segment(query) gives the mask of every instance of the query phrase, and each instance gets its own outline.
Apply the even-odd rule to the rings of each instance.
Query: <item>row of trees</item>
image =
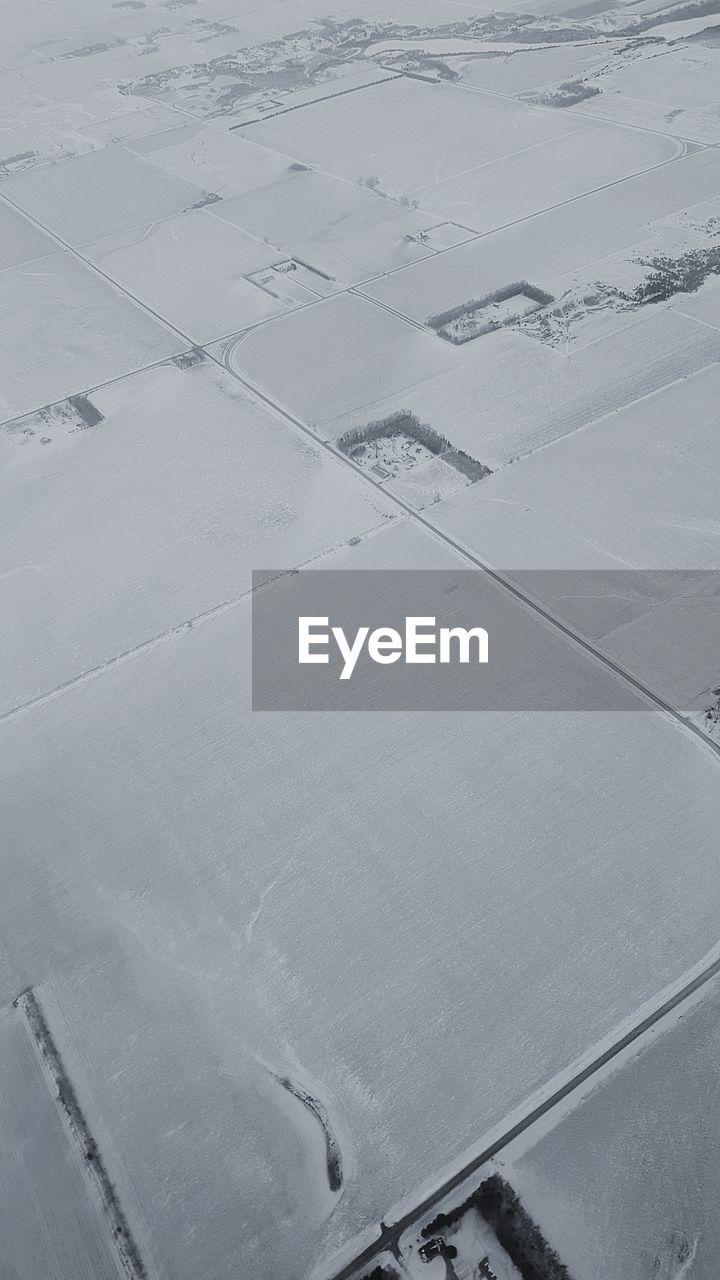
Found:
[[[541,306],[548,305],[554,301],[553,295],[523,280],[514,282],[485,295],[478,299],[471,299],[430,317],[427,321],[429,327],[438,330],[450,323],[481,310],[494,303],[506,301],[517,296],[523,296]]]
[[[404,409],[382,419],[373,421],[368,424],[351,429],[337,440],[337,447],[353,460],[359,459],[366,444],[379,439],[388,439],[398,435],[405,435],[422,445],[431,453],[442,458],[473,482],[491,473],[491,469],[452,445],[450,441],[418,418],[413,412]]]

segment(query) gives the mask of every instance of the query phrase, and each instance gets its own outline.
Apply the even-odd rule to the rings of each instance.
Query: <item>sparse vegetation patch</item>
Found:
[[[640,264],[648,268],[649,274],[633,291],[626,293],[618,291],[618,296],[625,301],[643,305],[667,300],[677,294],[696,292],[711,275],[720,275],[720,244],[709,247],[691,250],[676,258],[663,255],[640,260]]]
[[[599,95],[601,91],[598,87],[590,85],[579,79],[561,82],[556,88],[533,94],[524,95],[526,101],[559,108],[568,107]]]

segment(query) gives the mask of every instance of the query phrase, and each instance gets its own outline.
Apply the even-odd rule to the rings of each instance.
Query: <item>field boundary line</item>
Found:
[[[436,525],[426,516],[389,490],[335,446],[333,440],[324,440],[293,414],[232,367],[233,346],[223,356],[227,369],[247,390],[260,398],[270,409],[351,469],[418,524],[451,549],[460,557],[494,581],[503,591],[537,616],[548,626],[586,654],[593,662],[602,667],[620,682],[631,687],[644,701],[649,702],[679,727],[693,734],[705,748],[720,759],[720,744],[713,741],[690,718],[685,716],[657,693],[633,676],[527,593],[512,580],[490,565],[463,543]]]
[[[23,714],[49,703],[98,678],[108,671],[148,652],[171,639],[201,626],[212,619],[241,605],[248,598],[268,584],[264,583],[259,587],[248,586],[245,590],[198,613],[180,621],[131,647],[71,677],[50,689],[40,692],[36,696],[0,712],[0,725],[13,720]],[[287,572],[306,569],[321,560],[334,554],[349,542],[347,538],[331,547],[324,549]],[[401,522],[398,517],[392,517],[353,536],[363,539],[370,537],[392,524]]]
[[[70,398],[89,397],[100,391],[133,377],[141,375],[174,363],[178,358],[189,353],[193,347],[189,347],[173,356],[167,356],[116,376],[94,386],[70,393],[57,399],[24,411],[0,422],[0,433],[7,432],[7,428],[39,413],[56,408],[67,402]]]
[[[380,84],[384,84],[395,80],[404,78],[404,73],[399,72],[377,79],[361,85],[352,86],[294,106],[286,107],[252,119],[244,122],[229,126],[228,132],[238,131],[286,114],[314,106],[335,98],[375,87]]]
[[[219,368],[225,370],[257,400],[267,406],[275,416],[287,423],[343,464],[382,494],[393,505],[472,565],[486,574],[503,590],[537,615],[553,630],[562,635],[618,680],[632,688],[682,729],[691,734],[710,752],[720,760],[720,745],[712,740],[691,720],[587,641],[458,540],[454,538],[398,496],[387,491],[378,481],[339,450],[332,441],[324,440],[291,411],[238,372],[232,364],[233,342],[225,351],[222,359],[195,343],[182,331],[109,276],[75,248],[64,241],[4,194],[0,188],[0,199],[51,236],[83,264],[177,336],[190,348],[202,350],[206,358]],[[86,673],[34,700],[4,714],[0,720],[55,697],[73,685],[81,682],[181,630],[187,629],[192,623],[185,622]],[[226,603],[213,607],[207,617],[230,605]],[[614,186],[629,179],[621,179],[608,185]],[[662,163],[673,163],[672,159]]]
[[[131,1230],[114,1185],[106,1169],[102,1155],[93,1136],[35,990],[28,988],[13,1001],[13,1005],[23,1016],[31,1038],[55,1090],[55,1101],[65,1128],[80,1151],[83,1167],[91,1184],[100,1198],[103,1216],[107,1217],[111,1230],[112,1247],[128,1280],[148,1280],[148,1273]]]
[[[571,106],[561,108],[564,113],[585,120],[589,118],[598,120],[602,123],[636,132],[643,132],[658,135],[685,147],[688,143],[701,149],[711,147],[717,144],[704,143],[648,126],[636,125],[623,121],[618,121],[596,115],[587,111],[579,111]],[[557,112],[558,108],[542,102],[532,102],[517,96],[504,93],[500,91],[473,85],[468,85],[458,82],[452,82],[449,87],[470,93],[482,94],[514,102],[516,104],[543,111]],[[677,155],[667,160],[677,159]]]
[[[720,324],[715,324],[709,321],[699,317],[691,315],[681,309],[681,307],[669,307],[674,313],[693,323],[710,329],[716,332],[720,332]]]
[[[624,404],[608,410],[569,430],[562,435],[538,444],[519,455],[517,462],[521,464],[526,460],[555,447],[559,447],[565,442],[573,439],[584,432],[640,404],[704,373],[720,364],[720,350],[716,359],[710,359],[704,364],[689,372],[681,374],[657,387],[629,400]],[[505,463],[498,467],[498,472],[507,470],[508,466],[516,464]],[[720,328],[709,324],[705,326],[720,334]],[[635,326],[629,325],[625,328],[615,331],[618,335]],[[566,358],[572,360],[573,352]],[[691,316],[682,318],[690,320]]]

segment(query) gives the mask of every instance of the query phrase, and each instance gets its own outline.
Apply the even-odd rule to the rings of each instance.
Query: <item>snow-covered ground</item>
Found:
[[[2,728],[3,826],[7,836],[2,924],[8,955],[3,979],[6,998],[41,972],[63,1017],[68,1059],[89,1113],[110,1133],[160,1276],[192,1277],[209,1264],[218,1280],[236,1275],[238,1255],[271,1280],[301,1275],[462,1153],[512,1108],[709,949],[716,939],[716,763],[702,748],[649,713],[592,718],[567,714],[291,716],[249,713],[247,610],[240,606],[11,721]],[[329,1198],[321,1133],[308,1125],[307,1111],[278,1091],[270,1072],[305,1082],[330,1115],[346,1171],[342,1195]]]
[[[74,1148],[59,1116],[49,1082],[20,1012],[7,1007],[0,1010],[0,1168],[1,1274],[13,1280],[37,1280],[40,1276],[58,1280],[121,1280],[122,1273],[98,1199],[92,1196],[83,1167],[82,1154]]]
[[[513,1181],[528,1206],[566,1262],[575,1280],[602,1280],[609,1274],[656,1277],[666,1280],[715,1280],[718,1244],[717,1219],[712,1208],[712,1189],[717,1185],[718,1135],[714,1104],[720,1084],[718,1066],[720,1014],[716,981],[701,1001],[643,1044],[642,1049],[551,1126],[507,1153],[503,1173]]]
[[[353,537],[359,537],[397,515],[390,503],[317,446],[294,433],[216,366],[207,361],[186,369],[167,363],[93,392],[89,402],[103,419],[94,426],[49,422],[42,415],[19,421],[5,434],[6,460],[0,480],[5,527],[0,552],[0,591],[5,662],[0,679],[2,712],[31,700],[210,611],[234,602],[250,589],[252,568],[307,562]]]
[[[718,755],[672,715],[527,711],[538,689],[547,703],[573,672],[601,690],[618,679],[554,630],[548,660],[517,672],[504,713],[312,714],[250,711],[252,569],[468,568],[468,554],[506,569],[717,569],[718,235],[718,51],[692,15],[646,5],[480,5],[424,0],[326,0],[30,1],[10,7],[0,35],[0,738],[0,1138],[13,1153],[0,1174],[0,1267],[19,1280],[109,1279],[115,1269],[91,1183],[11,1000],[40,984],[49,1024],[153,1280],[301,1280],[321,1276],[424,1187],[434,1187],[491,1133],[718,944]],[[713,1164],[697,1112],[682,1110],[676,1081],[688,1079],[712,1114],[714,1031],[701,1014],[692,1067],[681,1034],[664,1038],[657,1090],[645,1055],[601,1090],[516,1164],[518,1187],[579,1280],[615,1274],[638,1279],[657,1251],[660,1280],[683,1275],[708,1280],[711,1235]],[[697,709],[719,678],[707,595],[618,594],[616,625],[600,627],[592,599],[553,597],[554,610],[668,699]],[[402,410],[495,472],[475,481],[435,457],[385,483],[336,449],[343,432]],[[429,318],[516,285],[555,300],[457,348],[428,325]],[[667,1132],[687,1176],[676,1214],[657,1136]],[[486,1239],[477,1222],[464,1229],[460,1276],[470,1275]],[[637,293],[660,256],[669,295],[651,306]],[[521,607],[483,580],[484,600],[504,616]],[[295,258],[275,291],[268,273]],[[673,1240],[657,1242],[661,1213]]]

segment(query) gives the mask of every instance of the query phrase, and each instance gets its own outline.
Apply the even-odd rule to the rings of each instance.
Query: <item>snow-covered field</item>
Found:
[[[116,281],[161,314],[195,343],[209,342],[248,327],[286,310],[282,303],[245,277],[285,258],[284,253],[217,218],[205,208],[98,240],[86,247],[87,256]]]
[[[441,84],[432,86],[404,78],[264,122],[240,132],[272,150],[350,179],[375,177],[381,190],[418,200],[425,211],[458,220],[482,233],[671,159],[678,151],[677,143],[658,134],[649,137],[633,130],[620,130],[559,111],[528,106],[508,98]],[[494,194],[488,209],[488,191]]]
[[[17,1280],[112,1280],[117,1266],[89,1178],[12,1000],[34,987],[152,1280],[326,1280],[337,1257],[461,1163],[518,1108],[718,946],[718,753],[668,710],[618,715],[536,711],[577,681],[619,698],[633,673],[685,709],[702,710],[718,675],[715,581],[664,593],[656,581],[624,594],[611,579],[609,614],[579,579],[544,602],[619,666],[615,673],[543,620],[549,651],[508,680],[506,713],[304,713],[251,711],[251,570],[468,568],[472,555],[504,569],[718,569],[719,202],[717,49],[690,15],[648,1],[608,9],[556,0],[482,7],[430,0],[337,0],[226,0],[25,0],[4,14],[0,50],[0,1001],[0,1275]],[[692,1175],[694,1148],[707,1187],[715,1176],[699,1125],[673,1088],[619,1073],[515,1165],[520,1189],[578,1280],[641,1280],[663,1213],[672,1230],[711,1242],[714,1200]],[[345,431],[403,411],[466,453],[465,472],[435,456],[383,479],[335,445]],[[495,292],[541,299],[532,313],[459,346],[441,339],[429,319]],[[663,1079],[688,1080],[713,1114],[712,1034],[701,1029],[693,1071],[665,1037]],[[680,1213],[669,1223],[673,1173],[659,1172],[665,1131],[685,1174]],[[493,622],[522,608],[485,575],[479,593]],[[686,1280],[715,1280],[699,1246]],[[485,1235],[463,1239],[465,1280]],[[558,1200],[574,1208],[555,1231]]]
[[[201,189],[168,174],[122,147],[111,147],[76,158],[71,164],[62,163],[34,170],[9,179],[4,187],[4,194],[63,240],[74,246],[82,246],[99,237],[134,228],[189,208],[202,201],[206,193]]]
[[[485,479],[479,489],[453,494],[432,509],[435,524],[491,564],[506,569],[592,569],[616,572],[615,584],[601,575],[577,575],[574,590],[569,579],[560,577],[552,611],[586,635],[597,637],[591,601],[573,598],[598,594],[606,599],[599,617],[608,619],[607,598],[616,599],[620,610],[615,623],[604,628],[598,639],[602,651],[679,709],[704,711],[711,703],[711,692],[720,682],[720,657],[717,652],[718,613],[717,582],[711,573],[704,589],[698,591],[699,579],[691,577],[683,590],[682,570],[717,570],[720,566],[720,535],[715,492],[720,459],[716,408],[720,389],[719,364],[714,364],[604,417]],[[650,587],[651,570],[676,570],[675,575],[639,606],[626,607],[637,586]],[[606,511],[613,510],[616,518],[609,523]]]
[[[212,121],[203,126],[195,122],[183,122],[181,117],[173,128],[158,132],[133,144],[130,149],[170,173],[225,198],[249,192],[274,182],[287,173],[289,166],[288,158],[277,155],[241,136],[239,132],[229,132],[225,121]]]
[[[478,233],[486,233],[573,200],[588,193],[665,162],[679,153],[679,145],[657,134],[652,145],[648,146],[647,139],[629,128],[619,133],[601,122],[585,123],[576,116],[555,111],[564,125],[563,133],[543,143],[522,148],[519,153],[500,156],[493,162],[456,177],[441,170],[438,179],[424,185],[414,193],[424,209],[469,223]],[[517,130],[511,121],[512,136]]]
[[[57,251],[57,244],[8,206],[3,204],[0,208],[0,270],[39,259]]]
[[[337,427],[342,414],[361,409],[366,419],[375,416],[374,406],[388,396],[411,388],[430,376],[454,372],[453,352],[430,332],[422,332],[363,297],[345,293],[279,319],[242,337],[225,355],[229,366],[280,402],[294,414],[299,414],[326,439],[340,433]]]
[[[80,1156],[63,1125],[48,1079],[19,1012],[5,1007],[0,1012],[0,1198],[1,1244],[0,1273],[9,1280],[36,1280],[47,1277],[56,1280],[120,1280],[122,1274],[97,1202],[92,1197]]]
[[[226,199],[217,208],[218,215],[256,235],[266,235],[276,245],[347,284],[354,284],[368,277],[409,264],[432,253],[419,237],[419,233],[432,229],[440,221],[416,210],[406,209],[392,201],[378,199],[368,190],[318,172],[288,169],[279,181],[239,197]]]
[[[435,510],[436,522],[498,566],[523,568],[712,569],[720,567],[720,531],[715,494],[720,445],[716,425],[720,377],[716,353],[714,361],[691,377],[679,378],[655,393],[637,397],[637,402],[597,419],[484,480],[481,486],[453,496]]]
[[[0,421],[5,421],[131,372],[186,349],[187,343],[154,319],[68,253],[55,252],[45,257],[13,266],[3,271],[0,298],[0,330],[4,336],[0,350]],[[59,317],[66,328],[65,340],[58,344],[56,334]]]
[[[502,329],[450,350],[455,367],[368,406],[358,406],[338,421],[338,434],[357,424],[409,409],[480,462],[495,469],[576,431],[601,416],[629,405],[696,371],[714,364],[720,357],[720,332],[669,310],[655,309],[648,313],[632,313],[590,345],[566,352],[562,343],[554,348],[525,334]],[[550,522],[566,510],[566,500],[545,505]],[[496,483],[513,485],[513,472],[502,471]],[[565,488],[565,476],[557,470],[558,493]],[[638,509],[634,508],[622,512],[630,520]],[[538,546],[530,541],[528,551],[535,555]],[[480,504],[487,491],[485,487],[476,496]],[[598,519],[607,520],[604,507]],[[437,346],[448,347],[436,338]]]
[[[0,552],[0,591],[5,662],[0,680],[2,710],[31,699],[249,590],[252,568],[307,562],[354,536],[360,536],[394,516],[390,503],[314,444],[293,432],[210,362],[183,370],[170,363],[92,393],[91,403],[104,419],[94,427],[66,429],[35,419],[21,421],[5,433],[9,448],[0,480],[5,527]]]
[[[720,179],[720,162],[715,150],[707,149],[626,181],[619,189],[611,187],[521,223],[457,247],[441,257],[427,260],[365,286],[364,292],[423,324],[428,317],[473,297],[480,297],[513,281],[525,279],[552,292],[552,283],[578,272],[591,282],[604,257],[634,248],[647,238],[649,224],[717,196]]]
[[[711,1189],[717,1187],[718,1132],[715,1109],[720,1083],[718,1056],[720,1049],[720,1013],[717,981],[703,998],[643,1047],[642,1052],[609,1077],[538,1140],[507,1152],[505,1175],[511,1178],[530,1209],[566,1262],[575,1280],[604,1280],[607,1275],[652,1276],[662,1280],[715,1280],[719,1242]]]
[[[462,65],[462,81],[465,86],[514,95],[585,75],[596,66],[605,64],[609,59],[612,47],[605,44],[580,47],[574,44],[556,45],[548,44],[530,51],[517,51],[510,55],[490,58],[476,56]]]
[[[362,177],[377,176],[381,188],[397,195],[415,193],[434,183],[526,147],[553,141],[568,130],[561,114],[533,110],[522,104],[497,98],[489,99],[442,84],[430,85],[402,77],[364,91],[264,122],[240,132],[243,136],[299,161],[315,165],[352,181]]]
[[[299,1276],[449,1162],[517,1103],[708,949],[716,939],[716,763],[700,747],[650,714],[588,718],[581,715],[292,716],[248,714],[247,611],[241,607],[168,642],[2,727],[3,823],[8,839],[2,921],[9,957],[3,982],[15,989],[36,972],[49,973],[91,1114],[98,1111],[140,1205],[153,1263],[161,1276],[193,1277],[209,1262],[216,1280],[237,1275],[238,1258],[268,1280]],[[279,1097],[268,1070],[305,1082],[329,1113],[343,1154],[344,1194],[330,1202],[318,1134],[306,1140],[307,1116]]]

